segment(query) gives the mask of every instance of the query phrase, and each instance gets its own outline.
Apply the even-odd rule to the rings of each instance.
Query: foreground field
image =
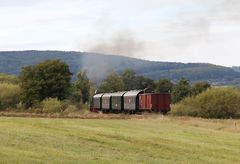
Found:
[[[0,117],[0,163],[240,163],[240,121],[232,120],[227,120],[223,121],[217,120],[208,120],[188,118],[173,118],[169,117],[153,116],[154,117],[138,119],[137,118],[120,120],[114,119],[58,119],[36,118],[16,118]]]

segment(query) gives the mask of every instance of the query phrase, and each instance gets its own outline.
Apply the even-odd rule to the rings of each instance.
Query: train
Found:
[[[165,114],[171,110],[170,106],[171,102],[171,95],[168,93],[161,93],[147,92],[144,90],[134,90],[130,91],[122,91],[111,93],[101,93],[95,94],[92,98],[92,102],[90,106],[90,111],[94,112],[113,113],[131,113],[133,114],[147,112],[153,112]]]

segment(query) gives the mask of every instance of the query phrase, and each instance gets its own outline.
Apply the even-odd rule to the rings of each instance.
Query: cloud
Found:
[[[240,0],[219,0],[207,1],[203,0],[201,1],[195,0],[191,4],[189,0],[184,1],[192,5],[192,10],[188,10],[184,9],[178,16],[178,19],[175,20],[166,25],[167,30],[166,35],[170,35],[170,32],[172,37],[166,38],[166,40],[161,40],[165,46],[161,49],[161,46],[158,50],[177,58],[181,56],[184,58],[193,58],[199,55],[192,47],[198,48],[200,52],[203,51],[199,49],[208,49],[212,46],[216,47],[216,40],[219,46],[220,44],[225,42],[224,38],[229,39],[230,38],[225,36],[232,35],[235,31],[231,31],[240,25]],[[221,50],[224,47],[218,47],[219,54],[207,54],[212,56],[216,56],[222,53]],[[218,35],[222,40],[218,41],[215,39]]]
[[[0,3],[1,7],[11,7],[22,6],[26,6],[38,4],[43,2],[44,1],[46,0],[37,1],[39,0],[0,0]]]
[[[240,1],[238,0],[222,0],[216,7],[215,12],[216,10],[216,14],[214,15],[217,15],[220,19],[224,19],[230,21],[235,21],[240,22],[240,11],[239,13],[240,7]]]

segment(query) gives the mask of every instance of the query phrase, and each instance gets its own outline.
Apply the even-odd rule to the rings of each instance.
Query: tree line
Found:
[[[152,79],[141,76],[136,75],[136,73],[132,70],[128,69],[123,72],[124,73],[118,74],[114,72],[109,75],[105,79],[99,87],[99,92],[109,92],[126,91],[140,89],[147,89],[159,93],[170,93],[172,96],[172,101],[173,103],[177,103],[184,99],[185,98],[191,96],[195,96],[205,91],[212,86],[207,82],[206,81],[198,82],[192,85],[191,85],[189,80],[185,78],[181,78],[178,82],[175,83],[168,79],[164,78],[161,79],[157,81],[152,80]]]
[[[9,106],[8,104],[12,104],[11,108],[21,103],[25,109],[35,108],[42,104],[55,106],[59,106],[60,102],[67,102],[67,104],[89,104],[91,98],[96,90],[103,93],[110,92],[125,91],[141,89],[146,89],[156,92],[172,94],[172,102],[176,103],[189,96],[193,96],[205,91],[206,90],[211,87],[209,83],[205,82],[199,82],[191,85],[189,80],[183,78],[177,82],[173,82],[168,79],[161,79],[157,81],[138,75],[132,69],[127,69],[120,73],[112,72],[98,85],[94,84],[89,79],[85,70],[80,70],[75,81],[71,81],[72,73],[71,73],[68,65],[64,62],[60,60],[48,60],[38,64],[29,66],[23,67],[18,79],[7,76],[0,81],[2,84],[5,78],[8,84],[11,78],[14,86],[9,86],[9,94],[12,87],[13,88],[18,88],[18,93],[16,96],[13,90],[10,97],[15,95],[14,101],[9,103],[10,98],[6,97],[5,99],[0,97],[0,107],[5,108]],[[58,108],[62,110],[66,104]],[[0,86],[1,91],[1,84]]]

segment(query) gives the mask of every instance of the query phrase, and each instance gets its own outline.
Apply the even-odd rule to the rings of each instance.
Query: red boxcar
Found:
[[[144,94],[140,94],[139,97],[139,109],[142,111],[152,111],[166,113],[169,111],[170,111],[171,95],[166,93],[146,93]]]

